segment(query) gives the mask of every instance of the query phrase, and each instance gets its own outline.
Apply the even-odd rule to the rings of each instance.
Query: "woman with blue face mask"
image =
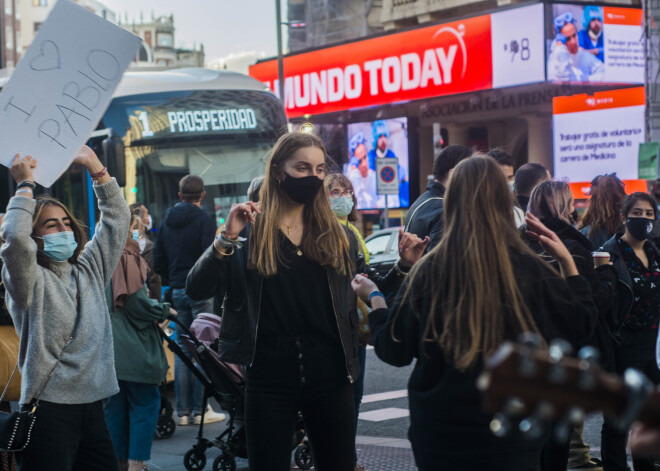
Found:
[[[621,221],[625,228],[624,235],[616,234],[598,249],[609,253],[618,278],[614,287],[615,291],[613,306],[613,321],[617,323],[617,345],[615,349],[615,365],[617,373],[621,373],[628,368],[634,368],[642,372],[656,385],[660,384],[660,370],[656,361],[656,345],[660,320],[660,252],[656,246],[648,240],[657,218],[657,204],[654,198],[646,193],[636,192],[623,198],[620,211]],[[627,465],[626,449],[627,433],[622,433],[615,428],[610,420],[606,419],[603,425],[601,451],[602,459],[605,469],[618,470],[625,470]],[[633,457],[633,466],[635,471],[654,470],[653,461]]]
[[[129,227],[130,212],[117,183],[89,147],[83,146],[72,161],[86,168],[90,174],[101,215],[94,237],[87,244],[84,230],[65,205],[50,196],[34,197],[33,169],[37,167],[37,161],[31,157],[16,156],[9,169],[17,184],[16,195],[10,200],[1,230],[3,244],[0,255],[4,264],[2,277],[6,290],[6,302],[21,342],[19,365],[22,376],[20,404],[23,410],[34,409],[37,398],[36,415],[28,447],[17,456],[21,471],[52,469],[67,471],[75,469],[119,471],[119,465],[105,421],[102,401],[119,391],[115,370],[110,317],[105,299],[105,290],[124,248]]]
[[[330,206],[340,223],[350,229],[358,240],[360,253],[364,256],[365,262],[369,265],[369,253],[363,238],[359,231],[352,223],[358,220],[357,202],[351,182],[344,174],[330,174],[324,180],[324,185],[329,198]],[[362,373],[356,381],[354,385],[355,419],[355,430],[357,434],[359,409],[363,395],[366,366],[366,346],[369,340],[368,317],[369,310],[365,303],[358,298],[357,304],[359,337],[358,350],[358,359]],[[355,466],[354,471],[365,471],[364,467],[357,462],[357,450],[355,456]]]

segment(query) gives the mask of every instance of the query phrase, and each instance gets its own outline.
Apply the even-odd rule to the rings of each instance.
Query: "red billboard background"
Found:
[[[332,112],[348,109],[466,92],[491,88],[493,79],[491,49],[491,15],[476,17],[309,52],[284,58],[286,110],[289,117]],[[277,93],[278,89],[276,59],[250,66],[250,75],[266,84]]]

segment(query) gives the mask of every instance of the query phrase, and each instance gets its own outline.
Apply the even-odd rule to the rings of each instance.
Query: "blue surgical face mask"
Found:
[[[139,241],[139,230],[133,230],[132,233],[132,239],[137,241],[138,239]]]
[[[353,208],[353,200],[351,196],[344,196],[337,198],[330,198],[330,204],[331,208],[336,215],[341,218],[348,216]]]
[[[72,231],[62,231],[60,232],[46,234],[42,237],[44,245],[43,251],[51,260],[62,262],[66,261],[72,257],[78,245]]]

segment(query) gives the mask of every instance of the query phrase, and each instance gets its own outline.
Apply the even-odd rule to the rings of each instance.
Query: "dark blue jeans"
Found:
[[[257,351],[254,363],[247,371],[245,415],[249,465],[251,471],[286,471],[290,470],[293,431],[298,412],[302,413],[314,456],[315,470],[320,471],[352,471],[354,467],[354,417],[354,399],[353,386],[348,380],[341,346],[324,346],[305,338],[258,339]]]
[[[200,382],[186,366],[178,356],[175,356],[175,380],[176,410],[178,416],[194,414],[201,414],[203,399],[203,388]],[[213,313],[213,304],[211,299],[202,301],[192,301],[185,293],[185,289],[174,289],[172,292],[172,307],[177,313],[177,319],[189,328],[195,318],[198,314],[206,312]],[[190,357],[188,350],[181,341],[182,329],[176,324],[177,342],[187,356]]]
[[[107,423],[119,460],[133,460],[148,461],[151,457],[151,449],[154,435],[157,425],[160,407],[160,396],[158,385],[132,382],[119,380],[120,392],[108,398],[104,406]]]
[[[20,471],[42,471],[46,470],[69,471],[119,471],[119,464],[107,426],[101,401],[87,404],[57,404],[41,400],[39,405],[29,445],[23,452],[17,454]],[[23,405],[24,410],[32,406]]]

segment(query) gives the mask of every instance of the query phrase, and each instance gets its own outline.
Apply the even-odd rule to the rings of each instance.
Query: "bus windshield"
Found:
[[[253,178],[263,175],[268,154],[278,137],[286,131],[286,119],[280,102],[270,93],[252,90],[195,90],[145,94],[115,98],[106,112],[100,127],[113,129],[124,141],[126,162],[126,180],[125,195],[129,203],[140,202],[147,206],[156,224],[164,216],[166,209],[178,202],[178,181],[187,174],[197,174],[205,180],[206,197],[202,204],[202,209],[215,216],[217,226],[224,222],[232,203],[245,201],[248,185]]]
[[[205,184],[206,195],[201,207],[207,212],[214,215],[218,226],[223,224],[232,204],[246,201],[247,188],[253,178],[263,175],[268,154],[274,142],[268,141],[249,143],[240,141],[235,143],[228,142],[220,143],[193,142],[153,146],[132,146],[126,148],[127,171],[127,199],[129,203],[138,201],[146,205],[156,221],[163,217],[167,208],[179,202],[177,194],[179,180],[188,173],[202,176]]]

